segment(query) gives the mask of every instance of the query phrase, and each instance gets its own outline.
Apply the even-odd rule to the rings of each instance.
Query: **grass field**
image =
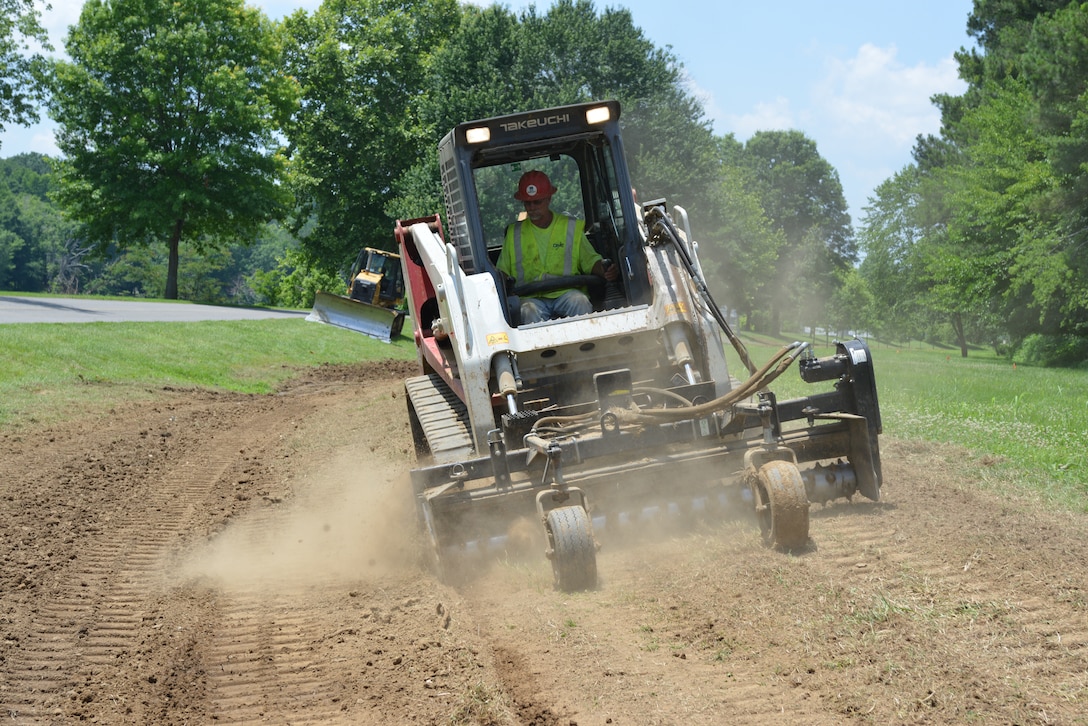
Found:
[[[48,421],[106,404],[119,397],[147,395],[147,390],[162,386],[203,387],[250,393],[268,393],[301,368],[328,363],[349,363],[390,358],[415,359],[415,349],[410,339],[402,337],[391,343],[383,343],[349,331],[294,318],[248,321],[221,321],[190,323],[115,323],[0,325],[0,428]]]
[[[119,398],[149,396],[162,386],[201,387],[266,394],[301,368],[327,363],[348,363],[389,358],[413,359],[416,353],[409,338],[402,337],[388,345],[345,330],[298,320],[186,323],[102,323],[55,325],[0,325],[0,428],[11,429],[106,407]],[[1088,371],[1016,367],[986,351],[975,351],[965,360],[953,351],[915,344],[909,347],[871,343],[885,434],[900,439],[915,439],[959,445],[966,454],[988,463],[982,485],[1039,497],[1053,506],[1088,512]],[[809,388],[793,369],[773,386],[780,397],[804,395]],[[751,336],[745,339],[757,364],[767,360],[783,341]],[[833,352],[830,345],[820,344],[815,349],[820,356]],[[734,363],[734,375],[743,370]]]

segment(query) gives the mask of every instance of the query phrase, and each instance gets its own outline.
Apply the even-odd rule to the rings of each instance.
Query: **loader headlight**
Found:
[[[586,114],[586,122],[589,124],[598,124],[606,122],[610,120],[610,108],[607,106],[600,106],[587,109]]]
[[[466,139],[467,143],[472,144],[484,143],[490,140],[490,127],[474,127],[466,130]]]

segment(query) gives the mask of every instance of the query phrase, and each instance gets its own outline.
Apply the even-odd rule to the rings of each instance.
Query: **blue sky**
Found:
[[[723,0],[630,0],[596,3],[597,8],[627,7],[635,23],[656,46],[669,48],[685,67],[690,90],[700,98],[717,134],[733,133],[742,142],[757,130],[798,129],[816,142],[819,151],[838,171],[855,224],[875,187],[911,161],[910,152],[916,135],[938,132],[940,116],[929,100],[934,93],[961,93],[966,86],[958,79],[952,53],[971,44],[965,25],[973,0],[916,0],[910,2],[879,0],[777,0],[770,2]],[[30,129],[10,127],[0,137],[0,156],[7,157],[26,151],[57,154],[50,125],[46,123]],[[68,26],[76,22],[83,0],[51,0],[52,9],[42,14],[58,50]],[[320,0],[248,0],[276,19],[299,8],[313,10]],[[532,4],[544,13],[552,0],[518,0],[501,3],[518,12]]]

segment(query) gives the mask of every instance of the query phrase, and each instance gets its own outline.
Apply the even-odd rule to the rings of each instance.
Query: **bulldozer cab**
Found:
[[[620,105],[613,101],[563,107],[545,112],[531,112],[460,124],[440,142],[439,155],[446,197],[449,239],[457,251],[459,264],[466,273],[488,272],[494,276],[497,290],[504,290],[504,281],[495,266],[508,226],[524,214],[524,206],[513,198],[521,175],[530,170],[544,171],[557,189],[551,203],[552,211],[584,220],[587,238],[599,255],[620,265],[621,278],[609,293],[611,307],[647,302],[651,291],[644,274],[636,274],[646,266],[630,177],[625,164],[619,125]],[[513,319],[509,310],[505,311],[508,321]]]
[[[405,291],[403,274],[399,255],[386,251],[367,247],[360,251],[352,270],[349,298],[388,308],[399,307],[403,302]]]

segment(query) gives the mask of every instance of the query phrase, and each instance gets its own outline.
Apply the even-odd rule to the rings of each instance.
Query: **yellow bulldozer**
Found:
[[[350,329],[387,342],[400,333],[404,322],[405,288],[400,256],[395,253],[365,246],[360,252],[352,269],[346,296],[318,291],[311,313],[305,319]]]

